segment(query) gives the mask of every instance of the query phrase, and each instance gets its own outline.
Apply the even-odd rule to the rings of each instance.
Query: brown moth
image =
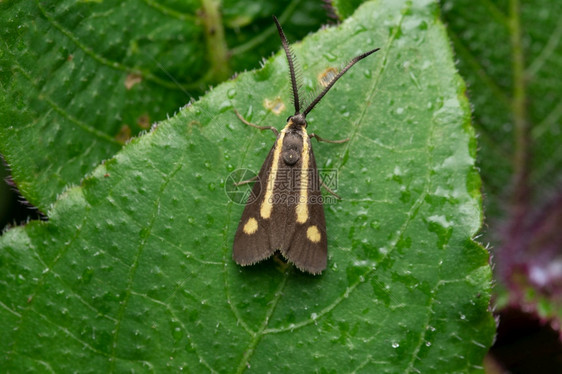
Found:
[[[260,127],[246,121],[236,113],[245,124],[262,129],[270,129],[276,134],[277,138],[260,171],[252,190],[252,194],[244,210],[234,239],[233,250],[233,260],[240,265],[251,265],[270,257],[277,251],[287,260],[301,270],[313,274],[320,274],[327,266],[327,240],[325,219],[320,188],[321,183],[310,141],[310,137],[315,137],[320,141],[326,141],[313,134],[308,135],[306,117],[335,83],[340,78],[357,62],[380,49],[374,49],[355,57],[338,73],[331,79],[320,94],[301,112],[294,57],[284,33],[277,19],[273,17],[279,33],[289,66],[295,114],[289,117],[284,128],[279,132],[273,127]]]

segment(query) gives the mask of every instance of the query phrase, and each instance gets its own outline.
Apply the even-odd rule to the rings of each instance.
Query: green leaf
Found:
[[[490,214],[492,222],[506,210],[506,195],[511,192],[514,175],[522,169],[529,173],[525,181],[533,191],[530,200],[534,199],[553,187],[562,169],[562,152],[559,146],[562,142],[561,122],[562,108],[560,101],[562,90],[559,78],[560,62],[562,51],[559,47],[562,33],[562,22],[550,15],[562,11],[562,3],[552,0],[528,2],[520,5],[518,1],[505,2],[496,6],[487,2],[477,5],[469,1],[448,2],[444,7],[444,12],[459,60],[459,69],[469,84],[471,101],[474,105],[476,126],[481,138],[481,163],[486,189],[490,197],[487,202],[491,209]],[[518,159],[520,151],[524,153],[523,159]]]
[[[282,127],[291,110],[287,62],[283,53],[269,59],[262,70],[244,74],[215,88],[200,100],[126,146],[76,187],[66,190],[49,213],[49,222],[36,222],[6,232],[0,241],[0,330],[4,332],[0,365],[8,371],[36,370],[113,372],[173,370],[229,372],[255,371],[320,372],[477,372],[494,335],[494,322],[488,309],[491,277],[487,251],[471,240],[481,223],[479,177],[474,167],[475,143],[464,85],[454,69],[451,51],[434,2],[384,1],[368,2],[339,27],[324,29],[293,46],[302,68],[304,92],[310,93],[319,86],[319,75],[363,51],[380,46],[381,51],[353,66],[309,116],[309,128],[329,139],[351,138],[346,144],[314,144],[318,165],[338,171],[338,192],[344,200],[325,205],[329,239],[329,267],[321,276],[311,276],[270,261],[242,269],[231,260],[232,241],[243,207],[229,200],[224,190],[228,175],[237,168],[258,169],[274,139],[272,135],[243,125],[234,114],[234,107],[256,124]],[[277,100],[276,113],[267,109],[267,102]]]
[[[346,18],[350,16],[357,8],[361,4],[366,0],[333,0],[331,3],[337,15],[341,18]]]
[[[11,167],[12,177],[25,198],[44,212],[68,184],[76,184],[100,162],[112,156],[129,138],[150,127],[153,122],[162,120],[199,95],[210,85],[223,81],[237,71],[259,66],[260,59],[278,48],[278,42],[270,14],[278,14],[282,20],[292,20],[286,24],[289,37],[299,38],[318,28],[324,18],[322,9],[316,2],[262,3],[263,13],[247,15],[249,6],[243,10],[234,4],[224,4],[226,26],[218,13],[218,1],[165,2],[129,0],[117,2],[103,1],[22,1],[0,2],[0,39],[2,43],[0,59],[0,152]],[[251,25],[232,23],[235,16],[247,18]],[[301,17],[291,17],[298,8],[302,13]]]
[[[562,66],[562,20],[551,15],[562,13],[562,2],[554,0],[521,2],[517,0],[494,2],[448,1],[443,5],[444,13],[459,61],[459,68],[469,85],[469,95],[474,106],[475,125],[480,139],[479,163],[483,175],[487,221],[486,238],[494,244],[497,280],[503,285],[497,289],[511,294],[498,296],[511,306],[517,305],[526,312],[532,311],[544,319],[562,319],[560,293],[560,272],[554,269],[559,268],[561,239],[559,229],[562,218],[562,115],[562,81],[559,76]],[[548,308],[543,307],[546,299],[551,303]]]
[[[252,0],[227,0],[222,2],[221,7],[225,30],[225,36],[231,57],[229,61],[233,71],[239,72],[247,69],[260,67],[261,58],[270,56],[273,51],[277,51],[279,47],[279,39],[276,27],[272,21],[272,15],[276,15],[282,24],[287,37],[290,42],[300,40],[310,32],[317,30],[326,22],[326,9],[316,0],[268,1],[257,2]]]

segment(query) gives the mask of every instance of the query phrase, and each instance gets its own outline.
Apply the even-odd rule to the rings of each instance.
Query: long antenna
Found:
[[[330,89],[341,76],[342,76],[356,63],[366,57],[379,50],[381,48],[376,48],[370,51],[369,51],[357,56],[350,61],[328,84],[324,89],[311,103],[304,111],[302,114],[306,117],[307,113],[308,114]]]
[[[288,62],[290,72],[292,88],[294,105],[295,109],[295,115],[300,113],[300,104],[298,92],[298,88],[296,79],[293,53],[290,48],[289,44],[280,24],[275,16],[273,16],[276,25],[281,39],[282,45],[285,51]]]

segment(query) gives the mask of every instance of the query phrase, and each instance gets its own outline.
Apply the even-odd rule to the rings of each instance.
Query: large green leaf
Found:
[[[463,83],[455,71],[451,51],[434,1],[384,1],[366,3],[340,27],[321,30],[293,47],[302,67],[303,89],[310,94],[318,85],[319,75],[363,51],[379,46],[381,51],[355,65],[308,117],[310,129],[328,139],[351,138],[345,145],[314,144],[318,164],[338,171],[338,192],[344,200],[326,205],[329,242],[329,267],[321,276],[311,276],[270,261],[242,269],[231,260],[232,239],[243,207],[229,200],[223,190],[228,175],[237,168],[258,169],[274,139],[272,134],[245,126],[234,116],[234,107],[257,124],[281,127],[291,111],[287,64],[282,53],[268,60],[262,70],[239,75],[235,80],[220,85],[199,101],[131,143],[85,178],[80,186],[68,189],[49,212],[49,222],[35,222],[6,232],[0,241],[0,329],[4,333],[0,366],[14,372],[32,370],[113,372],[174,370],[230,372],[255,371],[328,372],[470,372],[478,370],[494,335],[494,323],[489,311],[490,275],[487,252],[471,240],[481,225],[480,180],[474,166],[475,142]],[[273,111],[266,109],[277,99]]]
[[[562,20],[557,15],[562,12],[562,2],[555,0],[539,0],[523,2],[512,0],[496,2],[449,1],[443,4],[444,13],[459,61],[459,67],[469,84],[469,95],[474,106],[475,125],[480,136],[479,162],[483,176],[487,217],[487,239],[494,243],[497,279],[511,293],[500,297],[512,305],[518,304],[526,312],[533,311],[542,318],[562,320],[562,307],[560,273],[560,250],[562,243],[559,228],[562,221],[562,82],[559,75],[562,70]],[[559,322],[552,325],[561,327]]]
[[[278,48],[278,41],[270,14],[276,14],[284,21],[289,37],[299,38],[318,28],[324,18],[324,10],[315,1],[263,2],[256,8],[254,2],[242,1],[223,4],[224,22],[219,13],[219,3],[214,1],[168,1],[164,2],[132,0],[120,1],[21,1],[0,2],[0,152],[11,167],[13,179],[26,199],[45,212],[67,184],[76,184],[101,161],[112,156],[130,136],[150,127],[151,123],[165,118],[199,95],[211,84],[223,81],[237,71],[258,66],[263,56]],[[298,10],[301,17],[292,16]]]

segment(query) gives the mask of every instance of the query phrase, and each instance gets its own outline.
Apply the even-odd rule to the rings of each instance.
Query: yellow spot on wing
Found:
[[[308,239],[314,243],[318,243],[321,239],[321,234],[318,229],[317,226],[313,225],[307,229],[307,233],[306,234]]]
[[[300,187],[298,205],[296,206],[297,222],[302,224],[308,220],[308,188],[309,180],[308,182],[309,172],[309,143],[307,133],[303,126],[303,142],[302,155],[301,178],[301,183]]]
[[[246,234],[251,235],[255,233],[258,229],[258,223],[256,219],[252,217],[250,218],[249,218],[243,228],[243,232]]]

